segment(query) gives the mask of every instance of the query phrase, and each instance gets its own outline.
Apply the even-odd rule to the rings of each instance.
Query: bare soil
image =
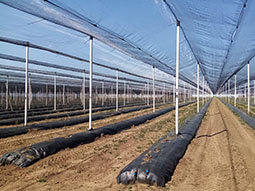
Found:
[[[30,145],[35,143],[52,139],[58,137],[67,137],[72,135],[73,134],[85,131],[88,129],[88,122],[84,123],[72,126],[67,126],[62,128],[43,130],[32,130],[26,134],[14,136],[6,138],[0,139],[0,155],[1,155],[9,151],[11,151],[21,147]],[[150,108],[148,109],[144,109],[134,112],[132,112],[115,116],[106,118],[101,120],[94,121],[93,124],[93,128],[97,128],[106,125],[139,116],[146,114],[151,112],[153,110]],[[159,109],[166,107],[171,105],[166,105],[168,106],[163,106],[156,108]],[[40,124],[39,122],[36,123]],[[45,119],[44,122],[46,121]]]
[[[0,190],[128,190],[130,186],[116,185],[116,177],[121,169],[138,156],[160,138],[168,132],[174,129],[174,110],[153,120],[149,121],[142,125],[136,126],[130,129],[115,135],[102,137],[92,143],[84,145],[71,149],[66,149],[43,159],[31,166],[26,168],[21,168],[14,166],[0,166]],[[52,132],[45,131],[37,132],[32,132],[27,134],[0,140],[0,150],[1,154],[12,150],[54,137],[71,134],[63,129]],[[191,113],[196,111],[195,104],[193,104],[180,109],[180,116],[186,117]],[[113,123],[111,118],[105,123]],[[98,126],[102,125],[102,121],[98,121]],[[127,118],[127,116],[121,116],[122,120]]]
[[[180,161],[171,180],[164,188],[140,184],[131,185],[125,186],[116,184],[116,177],[121,169],[123,168],[160,138],[168,132],[174,129],[174,111],[147,122],[145,124],[133,127],[128,130],[112,136],[104,136],[92,143],[80,146],[73,149],[66,149],[39,161],[33,165],[27,168],[21,168],[14,166],[0,166],[0,190],[107,190],[137,190],[141,191],[150,190],[181,190],[179,191],[187,190],[202,191],[206,190],[253,191],[255,187],[254,176],[255,178],[255,132],[235,115],[223,104],[219,100],[214,99],[211,104],[196,136],[189,146],[184,157]],[[196,104],[194,104],[180,109],[181,121],[196,110]],[[23,146],[34,141],[30,140],[29,142],[21,143],[19,147]],[[27,139],[22,135],[15,138]],[[39,138],[35,140],[38,142]]]
[[[215,99],[212,102],[195,139],[191,142],[185,155],[176,168],[172,181],[168,183],[167,187],[171,190],[191,190],[202,191],[206,190],[225,191],[251,191],[255,190],[255,146],[255,132],[236,116],[224,105],[219,100]]]

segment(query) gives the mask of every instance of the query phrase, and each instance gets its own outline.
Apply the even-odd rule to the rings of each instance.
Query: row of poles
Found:
[[[175,120],[176,128],[176,133],[178,136],[179,132],[179,123],[178,125],[179,115],[178,111],[179,107],[179,63],[180,51],[179,53],[180,45],[179,43],[180,39],[180,21],[177,21],[177,28],[176,49],[176,68],[175,89],[175,96],[172,96],[175,98],[176,116]],[[89,51],[89,126],[88,130],[92,130],[92,97],[92,93],[93,71],[93,37],[91,36],[89,42],[90,40]],[[27,43],[26,48],[26,53],[25,86],[25,99],[24,120],[24,124],[26,127],[27,123],[27,119],[28,101],[28,82],[29,60],[29,43]],[[197,63],[197,112],[199,112],[199,86],[200,88],[199,81],[199,63]],[[155,68],[153,65],[153,112],[155,112]],[[116,111],[118,111],[118,85],[119,71],[116,71]],[[84,73],[83,80],[83,95],[85,95],[85,75]],[[54,78],[54,95],[56,95],[56,75]],[[54,96],[54,110],[56,110],[56,96]],[[204,77],[203,80],[203,92],[205,92],[204,85]],[[85,109],[85,104],[83,104],[83,108]],[[149,91],[149,88],[146,90]],[[125,87],[126,83],[124,86]]]
[[[248,61],[247,66],[247,111],[249,115],[250,112],[250,101],[251,97],[250,86],[250,64]],[[234,78],[234,106],[236,106],[237,102],[237,84],[236,86],[237,80],[237,76],[235,73]],[[222,88],[221,91],[221,93],[223,93],[227,92],[228,98],[230,94],[230,81],[229,79]],[[254,91],[253,93],[254,99],[254,105],[255,103],[255,81],[254,79],[254,83],[253,87]],[[246,84],[244,90],[244,94],[246,97]]]
[[[180,134],[179,133],[179,97],[178,99],[179,93],[179,73],[180,55],[180,22],[178,19],[176,22],[177,26],[176,31],[177,31],[176,38],[176,70],[175,85],[176,89],[175,90],[175,105],[176,103],[175,110],[175,117],[176,135]],[[200,109],[200,105],[199,100],[200,94],[199,96],[200,89],[199,66],[199,62],[197,62],[197,113],[198,113]],[[203,75],[203,96],[205,96],[205,79]],[[212,91],[210,90],[208,89],[208,91]],[[203,98],[203,102],[204,104],[204,100]],[[211,93],[212,95],[212,92]]]
[[[32,91],[31,80],[32,78],[29,72],[28,83],[28,110],[32,109],[31,108],[32,98],[35,96],[40,102],[44,101],[47,107],[49,101],[48,98],[52,98],[52,102],[54,107],[56,101],[55,111],[59,101],[60,97],[62,105],[65,105],[65,102],[68,103],[72,100],[77,99],[79,90],[76,90],[76,93],[67,87],[66,89],[66,84],[57,85],[57,79],[54,75],[52,82],[53,86],[51,94],[49,94],[49,80],[44,87],[45,91],[37,87],[38,91],[36,94],[38,95],[33,95]],[[5,88],[6,92],[5,101],[6,105],[5,108],[8,109],[8,103],[14,99],[16,105],[19,98],[24,97],[24,92],[19,89],[19,94],[17,88],[16,84],[15,89],[10,95],[9,80],[9,75],[7,75],[6,78]],[[150,103],[150,99],[153,99],[153,94],[150,93],[150,84],[148,79],[144,86],[144,87],[140,85],[134,86],[141,94],[134,97],[144,99],[144,101],[148,106]],[[172,85],[173,89],[171,88],[166,89],[166,85],[164,82],[163,85],[158,87],[161,89],[158,91],[155,84],[155,99],[160,98],[164,104],[169,100],[169,95],[171,95],[171,89],[174,93],[174,84]],[[126,80],[122,84],[122,92],[123,106],[126,106],[126,103],[130,103],[131,93],[133,89],[130,85]],[[194,94],[194,90],[189,85],[189,89],[185,84],[182,88],[182,101],[190,100]],[[85,74],[83,72],[82,84],[77,87],[81,87],[80,94],[80,99],[83,106],[83,110],[85,110],[85,106],[86,82]],[[104,79],[101,83],[101,97],[101,105],[104,106],[105,101],[109,96],[106,96],[107,90]],[[116,91],[114,87],[118,81],[116,77],[116,82],[107,82],[112,84],[108,86],[111,101],[113,104],[113,98],[116,97],[115,93]],[[94,91],[96,95],[95,102],[97,105],[98,101],[98,86],[96,86]],[[0,88],[1,99],[1,106],[3,103],[3,88],[2,84]],[[118,94],[120,93],[119,82],[116,88],[118,89]],[[66,98],[65,92],[69,96]],[[173,99],[172,103],[175,103],[175,99]],[[41,84],[42,81],[39,81],[38,84]],[[56,93],[56,99],[54,99],[55,97],[54,93]],[[23,99],[21,99],[20,101],[24,103]]]

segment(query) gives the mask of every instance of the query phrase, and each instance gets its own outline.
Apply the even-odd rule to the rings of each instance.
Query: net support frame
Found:
[[[178,98],[179,94],[179,70],[180,48],[180,21],[177,20],[176,23],[177,24],[176,29],[176,70],[175,87],[176,89],[175,94],[176,92],[175,100],[176,98],[175,105],[175,121],[176,131],[176,135],[180,134],[179,133],[179,102]]]
[[[118,96],[119,98],[118,93],[118,88],[119,90],[118,86],[119,82],[118,76],[119,77],[118,71],[116,71],[116,111],[118,111],[118,101],[119,103]]]
[[[199,108],[199,61],[197,64],[197,112],[198,114],[200,109]]]
[[[248,105],[248,109],[247,107],[248,113],[249,115],[250,111],[250,64],[248,61],[247,68],[247,95],[248,93],[247,97],[248,101],[247,99]]]
[[[92,93],[93,71],[93,38],[94,37],[90,36],[90,40],[89,57],[90,57],[89,64],[90,68],[89,73],[89,79],[90,77],[89,84],[89,126],[88,130],[92,130]]]
[[[56,111],[56,107],[57,103],[56,104],[57,100],[57,97],[56,92],[57,94],[56,90],[57,92],[56,88],[57,90],[56,83],[56,75],[54,75],[54,111]]]
[[[154,65],[152,69],[153,75],[153,112],[155,112],[155,69]]]
[[[25,96],[24,94],[25,98],[25,102],[24,113],[24,126],[27,126],[27,111],[28,107],[27,109],[28,103],[28,78],[29,62],[29,47],[27,44],[26,49],[26,56],[25,71]]]
[[[236,93],[236,78],[237,78],[235,74],[234,79],[235,77],[235,81],[234,84],[235,82],[234,87],[234,106],[236,106],[237,93],[236,95],[237,91]]]

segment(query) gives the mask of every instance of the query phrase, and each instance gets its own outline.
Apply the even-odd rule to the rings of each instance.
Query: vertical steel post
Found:
[[[63,98],[62,96],[63,100],[63,106],[65,103],[65,85],[63,83],[63,96],[62,94]]]
[[[176,32],[177,30],[176,39],[176,77],[175,81],[176,87],[176,104],[175,109],[176,113],[175,117],[176,131],[176,135],[178,135],[179,124],[178,122],[179,118],[178,113],[179,113],[178,109],[179,111],[179,106],[178,97],[179,91],[178,93],[179,89],[179,53],[180,49],[179,45],[180,35],[179,37],[180,29],[180,21],[177,20],[177,28]]]
[[[89,89],[89,129],[87,130],[92,130],[92,86],[93,82],[92,84],[93,76],[93,38],[91,35],[90,40],[90,53],[89,51],[90,59],[90,71],[89,75],[90,73]]]
[[[83,81],[82,86],[83,84],[82,89],[82,101],[83,105],[83,109],[84,111],[86,106],[85,99],[85,85],[86,81],[85,80],[86,76],[85,75],[85,71],[83,74]]]
[[[25,68],[26,66],[25,71],[25,102],[24,117],[24,126],[28,125],[27,124],[27,112],[28,96],[28,74],[29,60],[28,62],[29,56],[29,47],[27,42],[26,51],[26,64]]]
[[[236,97],[237,99],[236,90],[236,74],[235,76],[235,80],[234,89],[235,87],[234,92],[234,106],[236,106]]]
[[[155,112],[155,68],[153,65],[153,112]]]
[[[147,80],[147,105],[149,105],[149,100],[150,96],[149,93],[150,95],[149,90],[149,80]]]
[[[6,111],[8,109],[9,97],[9,85],[8,80],[8,76],[7,74],[6,87]]]
[[[247,94],[248,100],[248,115],[250,112],[250,65],[248,61],[247,68],[247,77],[248,85],[247,83],[248,92],[248,96]]]
[[[57,90],[56,85],[56,74],[55,72],[54,79],[54,110],[56,110],[56,100],[57,102],[56,91],[57,91],[56,88]]]
[[[101,90],[102,94],[101,96],[102,96],[101,100],[102,98],[102,105],[104,105],[104,80],[102,83],[102,92]]]
[[[118,96],[119,98],[118,93],[118,71],[116,71],[116,111],[118,111]]]
[[[164,94],[163,98],[163,102],[165,105],[166,99],[165,93],[166,95],[165,88],[165,82],[164,85],[164,89],[163,90]]]
[[[197,113],[199,113],[199,63],[197,63]]]
[[[203,106],[205,102],[205,79],[203,75]]]
[[[124,81],[124,98],[123,103],[124,101],[124,107],[126,104],[126,81]]]
[[[129,94],[130,90],[128,89],[130,88],[128,83],[127,88],[127,102],[128,104],[130,100],[128,99],[130,99]]]
[[[228,80],[228,101],[230,104],[230,80]]]

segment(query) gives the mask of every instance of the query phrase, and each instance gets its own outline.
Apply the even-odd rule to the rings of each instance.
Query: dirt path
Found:
[[[196,137],[191,143],[183,159],[181,159],[177,167],[171,182],[166,185],[171,190],[191,190],[202,191],[207,190],[224,191],[254,191],[255,189],[255,131],[249,127],[237,117],[224,105],[219,100],[213,99],[206,116],[201,125]]]
[[[121,169],[123,168],[161,137],[174,128],[174,111],[172,111],[155,119],[115,135],[102,137],[94,142],[71,149],[66,149],[39,161],[30,167],[21,169],[21,168],[14,166],[0,166],[0,190],[82,190],[97,191],[106,190],[130,190],[132,186],[125,186],[116,184],[116,177]],[[196,111],[196,104],[193,104],[180,109],[180,114],[183,118]]]

